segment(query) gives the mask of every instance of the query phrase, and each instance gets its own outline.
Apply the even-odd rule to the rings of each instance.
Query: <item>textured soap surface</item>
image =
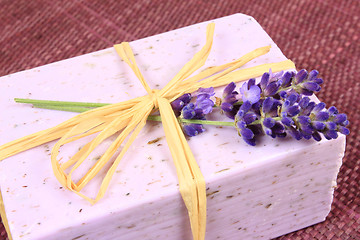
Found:
[[[104,198],[94,206],[69,191],[62,188],[52,173],[49,155],[54,142],[40,146],[0,162],[0,185],[11,233],[14,239],[113,239],[117,238],[126,239],[192,239],[187,212],[178,191],[176,172],[166,142],[161,123],[148,123],[120,164]],[[246,145],[232,128],[208,127],[205,133],[188,141],[207,183],[208,212],[206,239],[269,239],[324,220],[330,209],[333,191],[344,150],[345,136],[332,141],[297,141],[289,139],[279,140],[263,137],[256,148]],[[54,126],[72,117],[75,113],[36,109],[27,105],[15,104],[12,98],[25,98],[114,103],[147,94],[129,68],[117,55],[114,49],[111,48],[0,78],[0,112],[0,145],[31,133]],[[143,39],[131,43],[139,68],[152,88],[162,88],[205,43],[206,22],[189,27]],[[202,69],[231,61],[259,47],[271,45],[271,52],[252,61],[243,67],[249,67],[264,63],[277,62],[287,59],[254,19],[245,15],[238,14],[215,20],[216,26],[213,47],[206,65]],[[61,156],[66,159],[86,142],[78,141],[70,148],[62,148]],[[96,181],[84,192],[91,195],[98,186]],[[100,151],[92,156],[90,161],[97,161]]]

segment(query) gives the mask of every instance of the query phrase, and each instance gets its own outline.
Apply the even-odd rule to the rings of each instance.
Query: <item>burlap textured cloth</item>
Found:
[[[350,127],[351,133],[347,139],[347,148],[343,164],[338,177],[338,188],[335,189],[334,200],[331,211],[325,222],[288,234],[277,239],[332,239],[360,239],[360,149],[360,78],[359,64],[360,48],[359,40],[360,20],[360,0],[290,0],[286,1],[274,0],[225,0],[221,1],[209,0],[176,1],[160,0],[139,0],[135,1],[117,0],[100,1],[92,0],[77,1],[15,0],[0,0],[0,76],[8,74],[110,47],[115,43],[134,40],[208,20],[236,13],[243,13],[253,16],[265,29],[282,50],[286,56],[294,61],[298,69],[304,68],[309,70],[318,69],[324,81],[323,89],[317,96],[328,105],[336,105],[340,111],[346,113],[351,123]],[[1,223],[0,228],[0,240],[6,239],[6,233]]]

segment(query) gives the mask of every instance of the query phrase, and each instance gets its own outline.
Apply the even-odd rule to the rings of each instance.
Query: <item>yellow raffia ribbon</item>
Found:
[[[224,86],[231,82],[237,82],[260,76],[271,68],[274,72],[294,68],[294,64],[289,60],[277,63],[264,64],[246,69],[236,70],[249,61],[266,53],[270,50],[270,46],[259,48],[232,62],[220,66],[209,68],[194,76],[190,77],[194,72],[204,65],[212,47],[215,23],[210,23],[207,27],[206,44],[181,70],[162,90],[151,89],[143,77],[136,63],[135,58],[129,44],[125,42],[114,46],[118,54],[131,68],[146,90],[148,95],[94,109],[80,114],[52,128],[35,133],[6,144],[0,147],[0,160],[4,159],[18,153],[56,139],[60,139],[54,146],[51,153],[51,162],[55,176],[61,184],[90,202],[95,203],[103,197],[113,175],[120,161],[146,123],[147,117],[158,110],[161,116],[167,142],[169,146],[177,172],[179,184],[179,189],[189,214],[193,239],[198,240],[205,240],[206,218],[206,192],[205,181],[196,162],[175,115],[169,103],[185,93],[193,92],[201,88]],[[120,133],[101,157],[83,177],[76,184],[72,179],[72,174],[87,158],[94,149],[106,139],[116,133]],[[123,147],[106,173],[96,197],[91,199],[80,192],[112,158],[123,143]],[[58,154],[61,146],[92,134],[98,133],[95,138],[83,147],[66,162],[59,164]]]

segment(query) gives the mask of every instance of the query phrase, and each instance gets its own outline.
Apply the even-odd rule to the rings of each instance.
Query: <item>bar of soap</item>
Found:
[[[54,142],[48,143],[6,159],[0,162],[0,187],[3,200],[2,218],[6,217],[12,239],[54,240],[73,239],[171,239],[175,240],[192,239],[188,215],[179,192],[176,171],[164,135],[161,123],[148,122],[146,126],[120,164],[103,199],[94,206],[62,187],[53,176],[49,155]],[[330,210],[336,179],[345,149],[345,136],[331,141],[298,141],[288,138],[280,140],[263,137],[255,147],[248,146],[240,138],[234,128],[207,126],[206,132],[188,141],[206,181],[208,202],[206,239],[270,239],[308,226],[323,221]],[[54,126],[72,117],[75,113],[37,109],[24,104],[15,104],[13,98],[24,98],[113,103],[144,95],[145,91],[130,69],[117,55],[113,47],[96,52],[6,76],[0,78],[0,136],[0,145],[40,130]],[[205,42],[206,22],[132,42],[131,44],[141,71],[152,88],[162,88],[200,48]],[[272,45],[269,53],[246,64],[244,68],[266,63],[283,61],[287,59],[257,22],[252,17],[240,14],[214,20],[216,27],[213,47],[205,68],[229,62],[259,47]],[[86,140],[80,140],[70,147],[62,149],[61,154],[65,160],[84,144]],[[99,185],[95,181],[84,192],[91,194]],[[90,160],[95,161],[100,157],[95,153]]]

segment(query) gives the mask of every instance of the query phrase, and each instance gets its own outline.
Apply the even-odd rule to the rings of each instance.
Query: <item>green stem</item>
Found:
[[[281,92],[282,91],[287,91],[287,90],[295,88],[296,87],[292,85],[290,86],[285,88],[281,88],[281,86],[276,93],[277,94]]]
[[[201,124],[207,125],[224,126],[234,126],[234,122],[218,121],[203,120],[197,119],[186,119],[178,118],[178,121],[182,123],[186,123]],[[152,121],[160,121],[161,123],[161,116],[157,115],[150,115],[147,120]]]
[[[207,125],[224,126],[234,126],[234,122],[220,121],[201,120],[199,119],[179,119],[180,122],[185,123],[189,123],[202,124]]]
[[[72,112],[76,112],[80,113],[93,109],[93,108],[84,107],[72,106],[59,106],[53,105],[37,104],[33,104],[33,107],[38,108],[54,110],[65,111]]]
[[[79,113],[87,111],[97,107],[101,107],[109,104],[105,103],[101,103],[79,102],[55,101],[47,100],[38,100],[30,99],[14,98],[15,102],[19,103],[23,103],[32,104],[36,108],[65,111],[75,112],[79,112]],[[186,119],[178,118],[179,122],[184,123],[205,124],[205,125],[228,126],[234,126],[234,122],[218,121],[203,120],[195,119]],[[161,121],[161,116],[157,115],[150,115],[147,120],[152,121]]]
[[[243,103],[243,101],[242,100],[238,100],[234,105],[242,105]]]
[[[110,105],[107,103],[101,103],[81,102],[76,102],[62,101],[42,100],[28,99],[18,98],[14,98],[15,102],[20,103],[26,103],[36,105],[44,105],[44,106],[48,105],[52,106],[69,107],[86,107],[90,108],[101,107],[106,105]]]
[[[255,121],[250,124],[250,125],[254,125],[261,124],[263,120],[263,118],[261,119],[255,120]],[[272,118],[276,121],[280,121],[281,119],[281,117],[274,117]]]

